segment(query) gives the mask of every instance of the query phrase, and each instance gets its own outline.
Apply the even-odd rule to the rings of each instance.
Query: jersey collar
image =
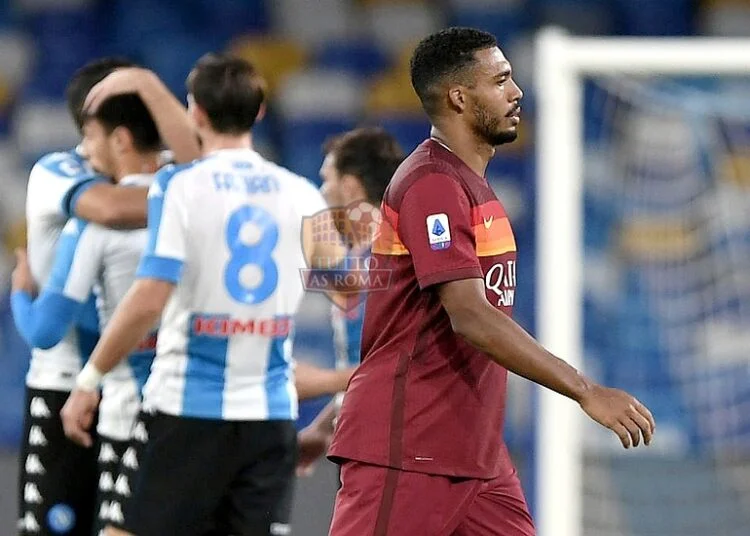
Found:
[[[150,186],[153,181],[154,174],[132,174],[124,177],[119,181],[118,185],[125,186],[139,186],[146,187]]]

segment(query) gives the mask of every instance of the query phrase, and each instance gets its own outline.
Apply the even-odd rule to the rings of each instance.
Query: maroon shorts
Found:
[[[341,467],[342,486],[337,495],[331,528],[329,536],[534,536],[535,530],[516,473],[491,480],[463,479],[396,470],[347,460]]]

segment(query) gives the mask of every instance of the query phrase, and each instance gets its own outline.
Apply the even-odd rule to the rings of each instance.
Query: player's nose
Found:
[[[513,100],[516,104],[522,99],[524,95],[523,91],[513,79],[511,79],[512,87],[512,91],[509,93],[514,97]]]

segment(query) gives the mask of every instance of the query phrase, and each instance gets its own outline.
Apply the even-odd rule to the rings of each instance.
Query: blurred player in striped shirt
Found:
[[[92,300],[89,307],[77,319],[77,325],[68,329],[56,343],[32,344],[32,358],[26,380],[27,397],[19,483],[19,534],[89,534],[94,513],[97,475],[96,452],[79,447],[64,437],[59,413],[94,342],[91,333],[99,330]],[[32,277],[26,277],[24,269],[14,271],[14,290],[26,289],[30,294],[46,283],[51,273],[56,244],[68,217],[75,215],[103,225],[133,228],[146,225],[146,188],[116,188],[108,179],[96,173],[85,160],[79,149],[44,155],[32,169],[28,184],[27,196],[28,260]],[[106,58],[89,63],[74,74],[67,88],[68,107],[80,131],[84,123],[83,104],[91,88],[115,70],[133,65],[126,60]],[[171,123],[170,110],[180,105],[163,86],[153,86],[147,106],[152,110],[163,137],[167,142],[183,136],[185,124]],[[185,148],[197,143],[188,139],[187,146],[180,141],[175,144],[175,155],[178,160],[185,158]],[[25,320],[13,314],[20,329]],[[24,262],[26,253],[21,250],[18,255]]]
[[[169,166],[158,173],[149,193],[149,239],[133,286],[120,304],[87,365],[78,376],[76,389],[63,410],[67,434],[83,442],[98,399],[96,389],[102,377],[126,356],[161,317],[157,355],[144,391],[146,445],[139,461],[138,481],[115,533],[144,536],[172,534],[201,535],[212,529],[224,534],[281,534],[287,532],[297,446],[294,422],[297,415],[297,398],[292,375],[291,340],[293,321],[303,290],[298,271],[309,261],[315,266],[336,264],[345,253],[340,242],[315,242],[304,219],[326,208],[321,195],[308,181],[266,160],[252,149],[250,130],[263,107],[264,85],[252,66],[237,58],[209,55],[199,60],[188,78],[189,114],[202,142],[203,157],[185,166]]]

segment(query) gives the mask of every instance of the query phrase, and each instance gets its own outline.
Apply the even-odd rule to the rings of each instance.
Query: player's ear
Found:
[[[200,129],[210,126],[208,116],[204,109],[197,104],[198,103],[193,102],[189,108],[188,111],[196,127]]]
[[[258,113],[256,116],[255,122],[258,123],[262,121],[265,116],[267,111],[267,107],[265,101],[260,105],[260,107]]]
[[[461,113],[465,110],[467,105],[465,88],[459,85],[449,86],[448,93],[448,99],[450,104],[453,109],[460,113]]]
[[[122,126],[119,126],[114,129],[111,134],[111,138],[113,143],[113,147],[119,152],[122,152],[130,150],[134,144],[132,133],[126,128]]]
[[[343,174],[340,178],[341,187],[346,200],[357,200],[366,198],[366,194],[361,181],[358,177],[352,174]]]

